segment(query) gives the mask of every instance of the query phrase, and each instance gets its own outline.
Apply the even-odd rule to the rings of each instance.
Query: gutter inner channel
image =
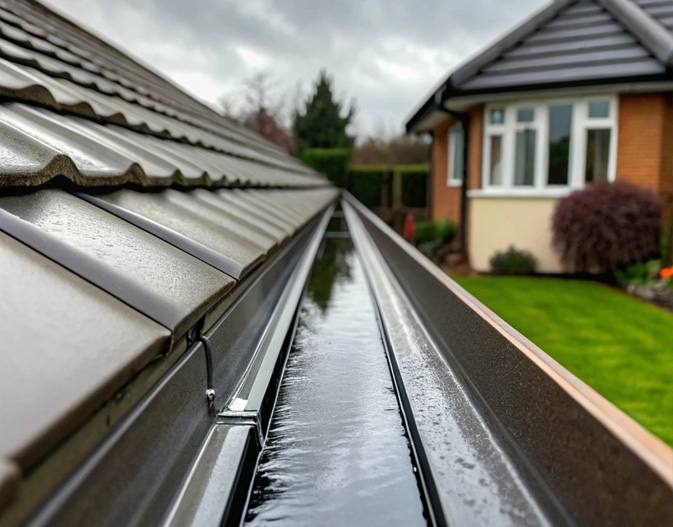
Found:
[[[302,301],[297,331],[282,381],[266,444],[259,463],[245,520],[246,525],[263,525],[272,522],[290,526],[395,525],[418,526],[428,524],[409,445],[380,333],[373,302],[359,258],[345,231],[331,237],[328,232],[314,265],[306,294]]]

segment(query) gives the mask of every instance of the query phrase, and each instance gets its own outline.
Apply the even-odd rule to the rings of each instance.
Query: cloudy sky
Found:
[[[276,81],[276,95],[283,100],[289,114],[294,104],[298,84],[305,94],[309,91],[321,68],[325,68],[334,79],[337,94],[344,100],[355,99],[357,105],[356,132],[361,136],[385,130],[388,135],[402,130],[403,122],[450,70],[551,0],[222,0],[221,0],[45,0],[49,5],[168,76],[192,93],[206,101],[215,102],[224,94],[235,107],[243,95],[242,82],[262,71]]]

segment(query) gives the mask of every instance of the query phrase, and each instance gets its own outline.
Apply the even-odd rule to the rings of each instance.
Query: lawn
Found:
[[[656,435],[673,447],[673,314],[629,296],[613,288],[594,282],[532,277],[503,277],[493,276],[475,277],[453,276],[455,280],[495,312],[565,367]]]

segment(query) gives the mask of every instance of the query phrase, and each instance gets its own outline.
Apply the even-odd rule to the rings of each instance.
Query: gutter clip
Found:
[[[194,344],[200,342],[204,348],[206,361],[206,368],[207,388],[205,393],[209,409],[209,413],[212,417],[216,414],[215,409],[215,401],[216,393],[213,387],[213,376],[212,353],[211,345],[207,336],[202,332],[205,324],[205,314],[192,329],[190,329],[187,335],[189,347]]]

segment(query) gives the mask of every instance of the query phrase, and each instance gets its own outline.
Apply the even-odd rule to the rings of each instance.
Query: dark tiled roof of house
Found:
[[[0,424],[0,506],[12,504],[0,514],[0,525],[18,525],[83,458],[187,350],[190,330],[207,331],[245,288],[280,257],[301,242],[339,193],[326,179],[259,136],[225,118],[147,68],[77,26],[30,0],[0,0],[0,277]],[[58,469],[48,468],[49,480],[21,493],[26,476],[86,425],[83,442],[59,457]]]
[[[592,85],[611,85],[627,82],[673,80],[673,34],[670,30],[670,15],[673,3],[667,0],[576,0],[558,0],[528,20],[482,53],[453,72],[434,94],[407,123],[407,129],[411,130],[425,117],[449,98],[459,96]]]
[[[515,45],[504,52],[465,81],[456,83],[454,88],[466,92],[481,90],[502,90],[508,88],[576,81],[587,82],[599,81],[608,78],[628,78],[660,75],[666,71],[666,66],[659,61],[611,14],[605,8],[590,0],[583,0],[569,6]]]

